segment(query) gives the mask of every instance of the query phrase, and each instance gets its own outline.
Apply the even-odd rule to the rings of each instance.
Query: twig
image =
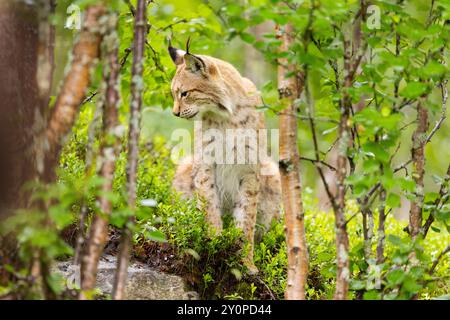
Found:
[[[283,114],[286,115],[298,118],[299,119],[305,121],[309,121],[309,116],[307,115],[300,115],[296,113],[288,113],[284,111]],[[314,117],[315,122],[316,121],[323,122],[328,122],[333,123],[338,125],[339,121],[326,117]],[[281,111],[277,110],[266,103],[265,103],[264,99],[262,99],[263,105],[259,108],[262,109],[266,109],[272,111],[274,114],[279,115]]]
[[[415,119],[410,122],[406,124],[399,128],[401,129],[398,130],[402,131],[408,127],[416,122],[416,119]]]
[[[136,13],[136,11],[133,5],[130,0],[124,0],[125,2],[128,6],[130,11],[133,16],[134,17]]]
[[[263,284],[268,291],[270,295],[272,300],[277,300],[274,294],[273,293],[273,292],[267,284],[258,276],[256,276],[256,277],[261,284]]]
[[[309,161],[313,163],[319,163],[324,165],[333,171],[336,171],[336,168],[326,162],[322,160],[320,160],[304,157],[300,156],[300,160]]]
[[[224,18],[220,12],[220,8],[219,10],[217,10],[211,5],[210,1],[206,0],[203,1],[203,2],[221,21],[224,26],[228,26],[228,23],[226,19]]]
[[[431,276],[433,274],[439,262],[443,257],[445,255],[450,251],[450,245],[448,245],[438,256],[433,262],[432,266],[431,267],[428,272]]]
[[[93,91],[95,92],[91,92],[89,96],[85,98],[81,104],[82,105],[87,104],[85,103],[91,102],[94,97],[98,94],[98,91]]]
[[[128,58],[132,50],[131,47],[129,47],[124,50],[124,55],[121,60],[119,64],[120,65],[120,69],[122,69],[127,61]],[[99,92],[98,91],[94,91],[80,104],[83,105],[89,102],[91,102],[94,97],[98,95]]]
[[[440,84],[441,88],[442,96],[442,107],[441,114],[439,119],[436,123],[432,130],[424,142],[424,144],[428,143],[436,132],[438,131],[446,117],[447,105],[448,93],[447,84],[447,80]]]
[[[425,238],[431,226],[434,221],[434,210],[438,209],[439,207],[440,202],[441,204],[441,208],[445,202],[445,200],[441,203],[445,196],[448,192],[448,183],[450,179],[450,163],[449,165],[445,177],[441,184],[439,192],[439,196],[437,198],[434,203],[435,209],[430,212],[430,214],[427,219],[422,228],[423,237]]]
[[[333,148],[339,140],[339,137],[337,137],[325,152],[321,152],[325,157]]]
[[[314,119],[312,115],[313,106],[310,99],[309,92],[308,83],[309,82],[305,81],[305,92],[307,103],[307,109],[310,126],[311,131],[313,139],[313,142],[315,157],[316,158],[314,162],[317,170],[321,179],[330,202],[334,210],[337,210],[337,205],[336,200],[330,189],[330,188],[324,174],[321,165],[316,165],[321,163],[320,157],[320,153],[318,145]],[[307,76],[307,68],[305,71],[305,80]]]
[[[132,50],[132,49],[133,48],[129,47],[124,50],[124,55],[121,60],[119,64],[120,64],[120,68],[123,68]]]
[[[185,18],[178,20],[170,24],[160,28],[156,28],[157,31],[164,31],[168,29],[170,29],[174,26],[178,24],[185,23],[187,23],[189,20]]]

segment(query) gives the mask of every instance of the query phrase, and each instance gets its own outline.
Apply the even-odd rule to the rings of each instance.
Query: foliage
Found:
[[[444,173],[450,157],[448,145],[449,122],[443,122],[441,128],[426,145],[426,173],[424,190],[417,189],[410,158],[412,128],[416,125],[415,105],[422,101],[429,113],[431,128],[442,116],[444,87],[449,76],[448,55],[450,6],[446,0],[427,2],[417,0],[405,1],[383,0],[371,2],[381,10],[379,25],[372,29],[369,15],[361,31],[366,54],[352,84],[345,89],[338,85],[344,78],[344,43],[351,32],[348,18],[357,15],[360,1],[286,1],[270,0],[230,1],[160,1],[149,5],[148,22],[151,26],[145,55],[143,129],[138,176],[138,207],[134,232],[134,256],[145,261],[159,260],[161,252],[174,256],[168,263],[162,262],[155,266],[181,275],[206,298],[245,299],[283,299],[287,265],[283,221],[276,222],[255,249],[255,262],[260,271],[258,276],[250,277],[240,262],[247,249],[241,235],[227,216],[227,229],[220,236],[208,237],[204,215],[197,207],[195,200],[183,200],[170,189],[175,167],[170,159],[171,143],[153,132],[169,137],[172,128],[187,125],[165,116],[165,109],[171,107],[170,81],[175,70],[166,51],[168,36],[176,46],[183,48],[188,37],[192,38],[192,52],[217,56],[243,67],[242,50],[250,46],[262,54],[272,71],[277,58],[285,56],[305,74],[308,99],[299,98],[300,122],[310,113],[316,121],[319,153],[324,162],[336,141],[342,96],[348,94],[353,105],[363,102],[365,108],[355,109],[349,120],[354,141],[346,154],[352,165],[346,184],[348,191],[346,206],[347,229],[350,237],[350,277],[351,299],[431,299],[448,296],[450,261],[448,253],[441,258],[433,273],[430,269],[435,260],[450,242],[450,216],[448,196],[439,193],[440,184],[448,184]],[[73,237],[81,207],[86,205],[89,215],[101,214],[96,201],[99,196],[106,196],[114,203],[110,223],[117,228],[122,227],[132,213],[126,203],[126,149],[122,150],[116,169],[112,193],[101,193],[95,155],[87,169],[86,153],[99,147],[95,134],[95,103],[89,102],[82,106],[79,118],[61,155],[57,183],[45,186],[33,184],[28,187],[33,193],[31,209],[21,211],[2,226],[2,233],[16,232],[23,266],[31,265],[35,250],[42,252],[49,261],[68,257],[72,252]],[[307,299],[331,299],[334,291],[336,271],[335,262],[335,228],[333,214],[317,209],[316,175],[312,164],[304,163],[304,198],[306,230],[310,259]],[[132,14],[125,1],[111,1],[110,8],[119,11],[119,26],[121,69],[121,94],[120,119],[125,131],[128,116],[131,75]],[[394,217],[394,212],[405,202],[418,201],[421,190],[424,196],[423,221],[431,217],[435,219],[427,236],[414,239],[406,232],[407,223]],[[280,108],[273,71],[261,89],[266,105],[260,107],[271,121]],[[283,26],[290,22],[295,26],[295,41],[289,53],[281,53],[273,24]],[[29,285],[30,268],[17,270],[7,267],[17,280],[0,289],[0,295],[22,290]],[[298,134],[301,155],[307,158],[315,155],[312,130],[302,121]],[[92,0],[63,1],[54,19],[63,22],[66,7],[73,3],[84,9]],[[368,224],[375,235],[368,242],[363,209],[370,209],[373,225]],[[376,240],[385,235],[384,261],[376,261]],[[101,87],[102,65],[93,70],[92,93]],[[378,233],[380,209],[387,214],[384,233]],[[57,294],[63,294],[63,288],[49,278],[47,283]],[[255,36],[252,29],[263,24],[269,25],[263,35]],[[42,296],[34,289],[23,295],[34,298]],[[383,190],[365,198],[374,187]],[[412,263],[412,255],[419,261]]]

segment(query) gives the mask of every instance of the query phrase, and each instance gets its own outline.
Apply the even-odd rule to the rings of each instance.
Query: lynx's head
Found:
[[[236,69],[227,62],[207,56],[201,55],[194,55],[189,52],[189,41],[187,42],[186,51],[174,48],[169,44],[169,53],[177,68],[176,73],[171,84],[171,89],[174,100],[173,114],[182,118],[191,119],[198,115],[201,117],[206,114],[218,116],[228,117],[233,114],[235,105],[240,100],[245,99],[245,92],[242,82],[242,78]]]

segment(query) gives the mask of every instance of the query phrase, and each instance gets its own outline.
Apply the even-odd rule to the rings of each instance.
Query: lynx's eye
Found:
[[[185,91],[181,93],[181,97],[186,97],[188,95],[188,91]]]

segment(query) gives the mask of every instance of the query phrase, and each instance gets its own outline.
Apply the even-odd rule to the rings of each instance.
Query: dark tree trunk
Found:
[[[25,182],[33,179],[37,174],[34,145],[35,133],[32,129],[43,125],[34,122],[42,121],[44,106],[41,101],[37,77],[38,65],[39,29],[38,10],[37,6],[28,5],[20,1],[1,1],[0,6],[0,113],[0,148],[2,156],[0,158],[0,216],[4,217],[16,208],[25,206],[27,197],[22,188]]]

